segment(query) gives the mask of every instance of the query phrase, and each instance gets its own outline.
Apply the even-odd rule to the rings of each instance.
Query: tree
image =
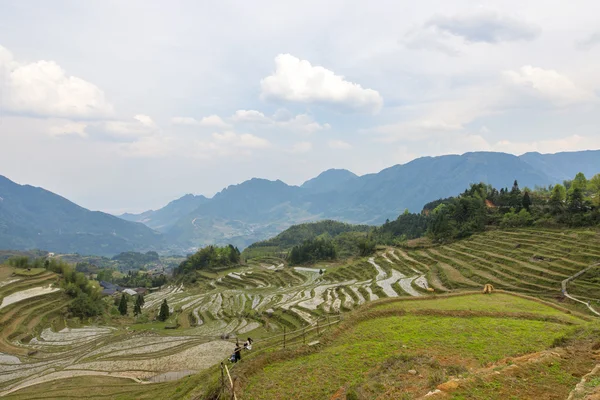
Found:
[[[126,315],[127,313],[128,305],[127,298],[125,294],[122,294],[121,299],[119,304],[118,309],[121,315]]]
[[[115,296],[114,299],[114,304],[116,307],[120,307],[119,306],[121,302],[121,299],[119,296]],[[121,298],[122,296],[123,296],[122,294]]]
[[[563,208],[566,197],[566,188],[560,184],[556,184],[552,189],[549,201],[550,208],[552,213],[557,214],[561,212]]]
[[[530,211],[530,208],[532,204],[532,200],[531,199],[528,191],[525,191],[523,196],[522,205],[525,210]]]
[[[578,188],[583,191],[586,189],[588,183],[586,178],[584,174],[580,172],[578,173],[577,173],[571,184],[571,188]]]
[[[578,212],[583,210],[585,206],[584,201],[584,197],[582,189],[574,184],[573,184],[569,190],[567,194],[567,204],[570,211],[574,212]]]
[[[600,207],[600,174],[595,174],[588,182],[588,191],[590,195],[592,201],[596,206]]]
[[[133,310],[134,316],[137,316],[141,314],[142,313],[140,303],[136,301],[135,305]]]
[[[521,203],[521,191],[518,184],[517,180],[515,180],[511,189],[510,194],[510,206],[516,208],[520,209],[522,204]]]
[[[134,308],[134,310],[133,311],[135,316],[136,316],[142,313],[142,307],[144,304],[144,299],[142,295],[140,294],[139,293],[136,297]]]
[[[74,316],[82,318],[92,317],[98,315],[102,314],[101,302],[96,301],[90,296],[85,293],[80,293],[69,305],[68,309]]]
[[[162,304],[161,305],[158,317],[159,322],[160,321],[166,321],[168,318],[170,314],[169,311],[169,307],[166,299],[164,299]]]
[[[140,306],[143,306],[145,303],[144,297],[140,294],[139,293],[136,299],[136,305],[138,302]]]

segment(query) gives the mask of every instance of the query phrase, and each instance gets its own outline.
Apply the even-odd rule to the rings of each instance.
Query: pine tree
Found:
[[[135,316],[139,315],[142,311],[141,312],[142,307],[144,304],[144,300],[142,295],[140,294],[137,295],[134,307],[134,311],[133,311]]]
[[[140,305],[141,308],[145,303],[143,296],[141,294],[137,294],[139,295],[136,298],[136,304]]]
[[[121,315],[126,315],[127,313],[128,304],[127,303],[127,299],[125,294],[124,293],[121,297],[120,303],[119,304],[118,309]]]
[[[140,304],[136,301],[135,305],[133,310],[134,316],[137,316],[142,313]]]
[[[532,206],[532,201],[531,199],[528,191],[525,191],[524,196],[523,194],[522,204],[525,210],[526,209],[528,212],[530,209],[531,204]]]
[[[158,317],[158,320],[162,321],[166,321],[168,319],[169,315],[169,309],[166,298],[164,299],[162,304],[161,305]]]

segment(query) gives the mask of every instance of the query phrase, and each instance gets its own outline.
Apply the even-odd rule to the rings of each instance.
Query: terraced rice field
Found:
[[[449,245],[418,249],[381,249],[375,255],[339,266],[288,267],[279,262],[272,264],[254,264],[205,279],[209,290],[174,285],[145,296],[144,310],[153,314],[165,298],[181,327],[173,330],[163,330],[164,325],[153,323],[132,325],[131,329],[85,326],[65,329],[61,311],[70,299],[60,292],[38,292],[49,287],[57,278],[48,272],[32,277],[5,277],[0,284],[0,301],[11,300],[0,308],[0,396],[37,383],[80,376],[96,376],[104,379],[125,378],[137,381],[154,381],[160,377],[178,377],[213,366],[230,354],[234,337],[266,337],[313,323],[319,316],[351,310],[367,302],[388,297],[422,298],[434,294],[481,289],[488,282],[497,288],[554,300],[562,299],[561,282],[592,264],[600,261],[600,235],[582,231],[562,232],[547,230],[517,230],[513,231],[492,231]],[[599,309],[600,290],[594,273],[583,275],[569,284],[573,295]],[[579,305],[579,311],[587,312],[585,305]],[[26,297],[27,293],[39,293],[34,297]]]

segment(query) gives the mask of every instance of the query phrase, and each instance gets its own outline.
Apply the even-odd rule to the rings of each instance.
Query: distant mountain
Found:
[[[572,178],[579,170],[591,176],[600,171],[600,151],[550,154],[528,153],[520,157],[504,153],[480,152],[434,157],[423,157],[402,165],[398,165],[385,169],[378,173],[358,176],[347,170],[331,169],[297,187],[288,185],[283,182],[254,179],[227,188],[176,221],[171,221],[171,227],[165,230],[166,237],[172,242],[191,248],[209,244],[223,244],[230,243],[243,248],[254,242],[274,236],[292,225],[326,219],[332,219],[355,224],[379,224],[388,219],[395,219],[405,208],[418,213],[426,202],[458,194],[472,183],[485,182],[497,187],[510,187],[516,178],[521,187],[553,184]]]
[[[572,179],[578,172],[583,172],[588,178],[600,172],[599,170],[600,158],[600,150],[587,150],[589,151],[567,152],[563,152],[552,154],[542,154],[535,152],[526,153],[520,156],[521,159],[548,176],[555,182],[562,182],[563,180]]]
[[[251,244],[274,236],[293,225],[327,219],[356,224],[376,225],[395,218],[406,209],[418,213],[427,202],[459,194],[472,183],[485,182],[497,187],[510,187],[516,178],[521,187],[554,184],[573,177],[578,172],[583,172],[589,177],[600,172],[600,151],[549,154],[528,153],[519,157],[505,153],[477,152],[436,157],[423,157],[402,165],[396,165],[373,174],[358,176],[347,170],[328,170],[298,186],[291,186],[279,180],[254,179],[228,187],[209,199],[203,196],[186,195],[157,210],[136,214],[124,214],[119,218],[103,213],[90,211],[44,189],[20,185],[0,176],[0,249],[39,249],[63,253],[74,252],[108,256],[127,251],[171,250],[182,254],[209,244],[232,244],[243,249]]]
[[[547,185],[555,181],[514,155],[489,152],[475,152],[461,155],[453,155],[420,158],[403,165],[398,165],[385,169],[378,173],[365,175],[354,181],[334,196],[321,196],[318,200],[311,203],[310,211],[322,213],[324,217],[355,223],[365,223],[380,224],[388,218],[393,219],[405,209],[418,213],[425,204],[430,201],[458,194],[472,183],[485,182],[497,187],[510,187],[516,178],[522,186]]]
[[[255,178],[237,185],[233,185],[216,194],[213,198],[179,220],[165,235],[170,241],[179,243],[189,248],[209,244],[225,244],[230,243],[243,248],[256,241],[275,235],[293,224],[297,221],[301,222],[311,220],[318,217],[307,212],[308,205],[303,198],[303,191],[300,187],[288,185],[281,181],[272,181]]]
[[[208,201],[207,197],[200,195],[196,196],[191,194],[187,194],[184,196],[171,202],[164,207],[156,211],[152,210],[147,211],[140,214],[134,214],[126,213],[119,216],[121,218],[130,221],[143,223],[149,227],[160,232],[166,232],[181,218],[190,213],[201,205]]]
[[[140,223],[129,222],[114,216],[100,212],[94,212],[81,207],[60,196],[41,188],[18,184],[0,175],[0,249],[41,249],[53,252],[105,255],[113,255],[124,251],[141,250],[149,250],[164,247],[164,240],[160,234]]]
[[[359,178],[356,174],[344,169],[330,169],[323,172],[318,176],[307,181],[301,185],[301,188],[306,189],[313,193],[323,193],[337,190]]]

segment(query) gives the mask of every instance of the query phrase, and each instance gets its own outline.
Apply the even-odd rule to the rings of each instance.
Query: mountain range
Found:
[[[405,208],[417,213],[429,201],[458,194],[471,183],[485,182],[497,187],[510,187],[516,178],[522,187],[544,186],[573,178],[578,171],[590,176],[600,172],[600,150],[551,154],[527,153],[520,156],[491,152],[475,152],[458,155],[419,158],[405,164],[392,166],[377,173],[358,176],[347,170],[330,169],[298,186],[290,186],[281,181],[270,181],[256,178],[228,187],[210,199],[197,198],[199,204],[195,209],[179,207],[177,202],[187,198],[190,204],[195,197],[185,196],[156,211],[150,211],[137,215],[127,214],[120,216],[130,221],[142,222],[162,232],[168,242],[190,247],[212,243],[216,244],[231,243],[243,248],[254,242],[274,236],[294,224],[324,219],[330,219],[359,224],[379,224],[388,219],[396,218]]]
[[[189,194],[175,200],[158,210],[151,210],[138,214],[124,214],[118,217],[85,209],[56,194],[40,188],[17,184],[0,175],[0,249],[41,249],[55,252],[103,255],[109,256],[125,251],[175,251],[183,253],[208,244],[234,244],[242,249],[255,242],[272,237],[295,224],[325,219],[360,224],[379,224],[388,219],[395,219],[405,208],[417,213],[429,201],[456,195],[471,183],[485,182],[497,187],[510,187],[516,178],[522,188],[553,184],[573,177],[579,171],[590,177],[600,171],[600,150],[551,154],[527,153],[519,157],[504,153],[482,152],[419,158],[402,165],[396,165],[376,173],[358,176],[347,170],[330,169],[296,187],[283,182],[255,178],[226,188],[211,198]]]
[[[0,175],[0,250],[11,249],[39,249],[63,253],[74,253],[102,255],[111,255],[130,250],[163,249],[166,245],[163,235],[140,223],[133,223],[105,213],[87,210],[60,196],[44,189],[27,185],[20,185]]]

